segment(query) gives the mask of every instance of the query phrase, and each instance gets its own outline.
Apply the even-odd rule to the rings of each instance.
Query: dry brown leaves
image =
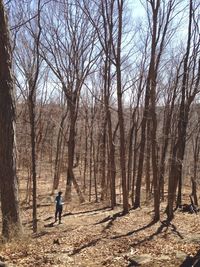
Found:
[[[183,262],[186,255],[194,256],[199,249],[200,235],[200,230],[199,215],[191,214],[186,214],[177,212],[175,218],[172,223],[168,225],[160,222],[155,224],[150,224],[152,215],[150,207],[136,210],[132,210],[125,216],[116,216],[121,211],[121,207],[117,207],[114,211],[108,209],[99,204],[86,204],[73,208],[72,215],[63,216],[63,224],[45,228],[44,225],[48,222],[50,223],[53,219],[45,220],[51,213],[53,216],[53,207],[40,207],[40,220],[39,225],[40,229],[37,236],[32,236],[27,223],[25,227],[25,235],[19,240],[1,246],[0,250],[1,259],[16,266],[28,267],[37,266],[44,267],[52,266],[101,267],[99,266],[120,267],[131,266],[131,261],[140,261],[142,266],[178,266]],[[160,221],[164,221],[165,217],[164,212]],[[53,241],[58,240],[58,242]]]

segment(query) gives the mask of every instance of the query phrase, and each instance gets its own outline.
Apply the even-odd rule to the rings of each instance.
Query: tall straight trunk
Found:
[[[178,181],[179,186],[178,189],[177,203],[177,207],[181,205],[182,203],[182,172],[183,164],[182,164],[184,159],[186,142],[187,136],[187,128],[189,120],[190,107],[196,95],[199,91],[200,77],[200,59],[198,59],[198,70],[196,74],[196,79],[194,87],[193,92],[187,96],[187,91],[185,92],[187,97],[187,98],[184,105],[181,105],[180,110],[180,115],[178,127],[178,145],[179,143],[177,156],[178,162],[179,167],[177,168],[178,174],[177,176],[179,180]],[[187,76],[187,72],[183,77],[182,88],[182,92],[186,90]],[[192,0],[190,3],[190,9],[191,14],[190,15],[192,19],[193,8],[192,5]],[[187,54],[188,52],[189,54],[189,48],[188,50]],[[189,71],[189,67],[188,67],[188,71]],[[186,70],[187,68],[183,68]]]
[[[146,178],[146,201],[147,203],[150,199],[150,185],[151,181],[150,176],[151,160],[151,137],[150,133],[151,131],[151,127],[150,127],[151,125],[150,120],[148,120],[147,125],[147,137],[146,154],[146,170],[145,174]]]
[[[66,118],[67,114],[67,112],[64,113],[61,119],[61,121],[59,126],[58,137],[57,135],[56,152],[55,162],[54,171],[53,189],[52,191],[58,189],[60,177],[60,171],[61,161],[61,157],[63,141],[63,128],[64,122]]]
[[[160,189],[160,193],[162,201],[164,201],[164,183],[165,167],[165,163],[167,152],[169,145],[169,137],[171,129],[172,121],[172,116],[174,111],[175,103],[177,92],[176,93],[177,89],[179,80],[179,73],[181,65],[182,64],[180,64],[177,71],[174,87],[174,89],[172,93],[172,95],[170,91],[169,93],[166,105],[165,106],[163,123],[162,138],[161,152],[160,156],[159,169],[159,177]]]
[[[32,197],[33,205],[33,232],[36,233],[37,231],[37,184],[36,165],[36,147],[35,124],[35,102],[34,91],[32,95],[32,92],[29,96],[29,112],[30,122],[31,132],[30,137],[31,135],[31,166],[32,172],[31,170],[32,176],[32,189],[33,199]],[[33,88],[33,82],[31,79],[29,82],[29,87],[32,88]]]
[[[109,56],[111,52],[111,44],[109,40],[107,47],[107,49],[105,52],[106,55],[104,67],[104,102],[106,118],[105,117],[104,131],[105,139],[106,137],[106,129],[108,129],[108,155],[109,153],[108,160],[108,174],[110,186],[111,207],[113,209],[116,205],[116,187],[115,183],[116,178],[116,174],[115,153],[115,148],[113,140],[113,136],[112,123],[111,114],[109,106],[110,95],[111,79],[111,63],[110,56]],[[106,32],[106,28],[105,26],[105,30]],[[107,36],[107,31],[106,34]]]
[[[131,184],[132,188],[131,189],[131,196],[132,206],[134,206],[134,201],[135,185],[135,180],[136,174],[137,162],[138,156],[137,158],[138,152],[137,154],[138,150],[138,146],[137,142],[138,134],[138,130],[137,125],[135,129],[134,144],[134,148],[133,163],[132,179]]]
[[[185,152],[186,139],[187,131],[187,126],[188,122],[189,111],[186,111],[188,114],[184,114],[187,116],[184,116],[184,121],[182,124],[181,128],[182,128],[179,134],[180,134],[179,137],[180,142],[178,146],[177,158],[178,160],[176,164],[177,171],[178,185],[177,205],[177,207],[181,206],[182,200],[182,177],[183,163]],[[183,117],[181,115],[180,119],[182,120]],[[187,110],[187,108],[183,108],[186,110]]]
[[[194,198],[194,203],[197,207],[198,205],[197,188],[197,184],[198,176],[197,172],[198,168],[198,164],[200,151],[200,147],[199,138],[200,130],[199,128],[196,136],[194,141],[193,139],[193,170],[193,174],[191,178],[192,186],[192,194]]]
[[[127,184],[128,192],[132,191],[133,193],[134,191],[134,189],[132,190],[132,184],[133,178],[132,179],[133,169],[132,171],[133,165],[133,150],[134,132],[136,137],[135,140],[136,142],[137,138],[137,125],[138,121],[136,117],[137,115],[138,109],[142,91],[143,91],[142,83],[143,81],[143,75],[141,75],[138,88],[138,92],[136,105],[133,110],[131,118],[131,123],[129,132],[128,149],[128,155],[127,174]]]
[[[12,67],[11,52],[10,41],[7,23],[7,20],[2,0],[0,0],[0,53],[1,57],[0,72],[0,149],[0,196],[1,200],[2,222],[2,236],[8,239],[12,237],[12,234],[17,235],[21,230],[21,226],[19,210],[18,192],[18,188],[16,172],[16,162],[15,139],[15,112],[14,89],[12,74]]]
[[[193,4],[192,0],[190,0],[189,11],[188,33],[188,37],[185,56],[183,64],[183,75],[181,89],[181,101],[179,113],[178,124],[178,133],[177,140],[174,147],[173,152],[174,150],[174,156],[173,154],[175,160],[172,161],[170,180],[175,180],[174,182],[172,181],[169,182],[169,185],[174,183],[174,187],[168,189],[168,203],[167,212],[168,220],[172,220],[174,216],[173,211],[173,206],[177,185],[179,185],[178,188],[177,206],[181,205],[182,189],[182,165],[184,157],[186,140],[186,135],[190,105],[186,100],[187,81],[188,73],[188,65],[190,50],[191,42],[192,20],[193,8]]]
[[[86,186],[86,175],[88,162],[87,158],[88,150],[88,114],[86,109],[85,120],[85,126],[84,124],[85,128],[84,126],[85,130],[85,144],[84,159],[83,180],[83,190],[85,194]]]
[[[160,6],[160,0],[157,0],[155,5],[156,6],[152,7],[153,15],[152,20],[153,18],[152,33],[151,55],[151,58],[149,70],[149,78],[148,76],[149,81],[147,79],[147,85],[149,82],[150,89],[150,99],[151,107],[150,111],[152,124],[151,133],[151,145],[152,145],[151,149],[153,177],[154,195],[154,221],[157,222],[160,218],[160,192],[159,188],[158,169],[158,156],[157,149],[158,151],[157,136],[157,124],[156,103],[156,80],[157,74],[156,72],[157,70],[155,66],[156,64],[156,51],[157,37],[158,17],[158,13]]]
[[[94,139],[93,141],[93,145],[92,143],[93,149],[93,162],[94,166],[93,168],[94,184],[95,198],[95,202],[98,203],[98,198],[97,183],[97,170],[98,154],[99,144],[97,144],[97,153],[95,148]]]
[[[102,139],[100,146],[100,155],[101,161],[100,165],[101,181],[101,199],[102,201],[105,200],[106,192],[106,132],[107,118],[104,118],[103,128],[102,131],[103,131],[101,141]]]
[[[93,171],[93,119],[92,117],[91,119],[90,134],[90,140],[89,155],[89,160],[90,158],[89,164],[90,162],[89,169],[89,202],[91,201],[92,189],[92,177],[94,172]],[[92,116],[93,118],[93,108],[92,110]]]
[[[163,126],[163,141],[161,151],[160,161],[159,166],[159,174],[160,190],[160,194],[163,202],[164,200],[164,181],[165,167],[165,163],[166,157],[169,141],[169,135],[170,131],[171,119],[173,109],[172,107],[170,113],[169,110],[166,110],[166,119],[164,119]],[[173,108],[173,105],[172,106]]]
[[[187,83],[188,74],[189,68],[188,70],[189,58],[191,44],[192,28],[193,5],[193,2],[194,1],[190,0],[189,11],[188,35],[188,37],[186,51],[184,62],[183,71],[184,71],[183,75],[181,91],[181,99],[180,110],[178,126],[178,138],[177,143],[178,147],[177,154],[177,159],[178,159],[176,167],[178,176],[177,175],[179,185],[178,190],[177,202],[177,206],[180,206],[182,201],[182,165],[184,157],[186,140],[186,135],[188,120],[190,107],[189,106],[189,100],[188,102],[186,101]]]
[[[73,184],[77,194],[79,198],[80,203],[84,202],[85,201],[82,193],[74,175],[73,167],[74,167],[75,144],[76,129],[77,109],[76,111],[77,99],[77,92],[72,93],[73,97],[69,98],[67,95],[67,102],[69,109],[70,120],[69,125],[69,135],[67,147],[68,147],[68,157],[67,176],[67,181],[66,185],[65,198],[67,202],[71,202],[72,196],[71,194],[72,190],[72,184]]]
[[[107,117],[108,123],[108,127],[109,145],[109,170],[110,176],[109,174],[110,180],[110,184],[111,202],[111,208],[113,209],[116,205],[116,172],[115,155],[115,147],[113,141],[112,129],[111,116],[110,110],[108,110]]]
[[[177,186],[177,177],[176,158],[177,146],[174,144],[172,144],[176,142],[172,140],[171,151],[170,163],[170,167],[168,183],[168,198],[167,200],[168,202],[166,210],[167,215],[167,219],[170,221],[173,219],[174,215],[173,207],[175,196],[175,194]]]
[[[159,187],[158,170],[158,153],[157,149],[158,149],[157,141],[156,137],[157,123],[156,113],[154,109],[154,112],[152,112],[153,125],[152,134],[152,161],[153,177],[154,195],[154,222],[155,222],[159,221],[160,217],[160,191]]]
[[[197,191],[197,177],[196,173],[194,173],[194,177],[191,178],[192,188],[192,193],[191,194],[194,198],[194,203],[197,207],[198,206],[198,202]]]
[[[53,185],[52,192],[54,192],[54,190],[58,189],[60,177],[60,175],[61,155],[62,148],[63,138],[61,134],[61,130],[59,128],[59,131],[57,139],[56,150],[56,154],[55,161],[54,170]]]
[[[69,131],[68,146],[68,157],[67,176],[67,181],[66,186],[65,197],[66,201],[70,202],[72,197],[71,194],[73,178],[74,178],[73,167],[74,160],[75,142],[75,137],[76,133],[75,126],[76,122],[75,113],[75,103],[72,103],[69,99],[68,103],[70,119]]]
[[[160,56],[162,51],[162,46],[161,46],[157,61],[156,63],[156,51],[158,40],[157,32],[158,24],[158,13],[160,6],[160,1],[158,0],[156,1],[149,1],[152,11],[152,27],[151,52],[150,61],[147,80],[146,88],[145,103],[144,112],[142,121],[141,132],[141,143],[139,161],[136,191],[135,205],[134,206],[136,209],[140,204],[140,200],[141,182],[143,165],[144,157],[145,145],[146,133],[145,133],[147,122],[147,118],[151,119],[151,153],[153,176],[154,198],[154,221],[159,220],[159,191],[158,170],[158,166],[157,143],[157,136],[156,138],[157,130],[157,125],[156,102],[156,79],[159,61]]]
[[[28,98],[29,112],[31,136],[31,151],[32,179],[33,189],[32,187],[33,193],[33,208],[32,212],[33,216],[33,232],[36,233],[37,231],[37,185],[36,164],[36,130],[35,113],[36,97],[36,93],[37,83],[39,75],[40,60],[40,56],[39,49],[41,32],[40,17],[40,11],[41,13],[40,4],[41,0],[37,0],[37,12],[38,10],[37,22],[38,30],[35,41],[35,55],[34,53],[35,60],[33,64],[34,73],[33,71],[33,73],[28,70],[28,74],[27,72],[28,77],[29,93]]]
[[[122,185],[123,205],[123,212],[125,215],[128,211],[128,194],[127,190],[126,171],[126,162],[125,157],[126,159],[125,146],[125,137],[124,118],[123,114],[122,95],[122,90],[121,69],[121,48],[122,32],[123,4],[123,0],[122,1],[118,0],[118,35],[117,46],[116,65],[117,85],[117,93],[118,113],[119,126],[120,138],[120,161],[121,173]]]
[[[128,150],[128,156],[127,173],[127,189],[129,193],[131,189],[132,173],[133,157],[133,135],[135,126],[134,119],[134,114],[132,117],[132,120],[129,132]]]
[[[149,104],[150,98],[149,89],[150,88],[146,87],[145,98],[145,103],[142,121],[141,124],[141,133],[140,146],[138,164],[138,168],[136,180],[136,185],[135,196],[134,207],[135,209],[139,207],[140,207],[141,195],[142,173],[143,174],[144,155],[145,150],[146,138],[146,129],[147,119],[149,116]]]

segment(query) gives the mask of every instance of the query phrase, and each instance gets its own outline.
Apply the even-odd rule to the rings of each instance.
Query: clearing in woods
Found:
[[[132,210],[125,216],[121,215],[122,206],[118,205],[113,211],[104,203],[90,203],[86,202],[82,204],[74,203],[70,205],[64,205],[62,224],[54,223],[54,197],[44,194],[38,197],[38,228],[39,230],[37,235],[32,235],[31,224],[32,209],[27,206],[22,208],[22,219],[24,227],[24,234],[20,240],[14,240],[10,243],[1,245],[0,250],[0,260],[7,263],[10,266],[24,266],[31,267],[36,266],[81,267],[100,267],[107,266],[112,267],[149,266],[191,266],[198,257],[198,253],[200,240],[200,230],[199,215],[179,212],[175,212],[175,218],[170,225],[165,223],[164,205],[161,212],[161,221],[155,224],[151,224],[153,210],[152,206],[144,206],[140,209]],[[185,201],[189,203],[188,192],[185,196]]]

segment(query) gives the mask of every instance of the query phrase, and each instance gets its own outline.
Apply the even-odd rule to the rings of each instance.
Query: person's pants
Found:
[[[55,221],[57,221],[57,215],[59,218],[59,222],[61,222],[62,208],[62,206],[57,206],[59,207],[56,207],[55,217]]]

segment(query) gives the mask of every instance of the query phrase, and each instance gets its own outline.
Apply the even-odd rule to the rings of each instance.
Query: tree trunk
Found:
[[[126,170],[126,164],[125,141],[125,137],[124,118],[123,114],[122,97],[122,91],[121,70],[121,49],[122,31],[123,5],[123,1],[118,1],[118,34],[117,47],[116,64],[117,84],[117,92],[118,112],[118,116],[119,126],[120,138],[119,136],[120,144],[120,161],[121,173],[122,185],[123,205],[123,212],[125,215],[128,211],[128,195],[127,191]]]
[[[69,107],[70,122],[69,129],[68,148],[68,160],[67,175],[67,179],[65,195],[65,199],[67,202],[71,202],[72,198],[71,194],[72,188],[72,182],[74,185],[74,187],[79,198],[80,203],[84,202],[85,201],[79,186],[75,178],[73,170],[74,165],[75,145],[76,128],[74,127],[76,126],[77,112],[76,107],[77,109],[77,97],[78,91],[76,91],[71,93],[71,94],[66,95],[68,107]],[[67,91],[65,87],[64,90],[67,94]]]
[[[35,135],[35,101],[32,96],[33,95],[30,95],[29,100],[29,114],[30,118],[31,136],[31,155],[32,177],[32,182],[33,186],[32,190],[33,198],[33,231],[34,233],[37,232],[37,186],[36,167],[36,155],[35,150],[36,146]],[[31,83],[31,81],[29,82]],[[33,85],[29,85],[31,86]]]
[[[92,115],[90,129],[90,140],[89,155],[89,160],[90,158],[89,163],[90,163],[89,168],[89,202],[91,202],[92,188],[92,177],[94,172],[93,171],[93,162],[94,164],[93,159],[93,107],[91,110]]]
[[[140,207],[141,188],[142,180],[143,169],[144,157],[145,148],[146,138],[146,127],[147,119],[149,115],[149,103],[150,97],[149,92],[149,88],[146,88],[145,97],[145,103],[143,116],[141,126],[141,134],[140,147],[138,163],[138,170],[136,180],[136,187],[135,196],[134,207],[135,209],[139,207]]]
[[[165,165],[165,161],[168,147],[169,141],[169,134],[170,132],[172,115],[174,108],[175,95],[176,95],[175,91],[174,89],[171,105],[171,107],[170,108],[168,102],[165,108],[163,126],[163,140],[161,150],[160,160],[159,167],[159,176],[160,190],[160,194],[163,202],[164,200],[164,183]]]
[[[0,72],[0,149],[0,186],[1,200],[2,222],[2,235],[8,239],[12,237],[12,235],[17,235],[21,230],[21,225],[19,212],[18,189],[17,179],[16,172],[16,162],[15,139],[15,114],[14,91],[13,81],[11,67],[12,69],[11,56],[11,51],[9,35],[7,25],[7,21],[2,0],[0,0],[0,53],[1,57]]]
[[[105,200],[106,190],[106,132],[107,118],[104,118],[102,133],[102,136],[101,141],[102,139],[100,146],[100,158],[101,160],[100,165],[101,171],[100,169],[101,177],[101,200],[103,201]]]
[[[54,170],[53,191],[52,189],[53,193],[54,191],[54,190],[58,189],[60,177],[60,173],[61,157],[62,148],[63,140],[63,128],[64,122],[66,118],[67,114],[67,110],[63,115],[61,119],[61,121],[59,126],[59,130],[57,138],[56,151],[55,165]]]
[[[170,163],[169,179],[168,182],[168,202],[166,210],[167,215],[167,219],[170,221],[173,219],[174,215],[173,211],[173,207],[175,196],[175,194],[177,186],[177,179],[176,164],[176,154],[177,146],[174,144],[172,144],[172,149]]]
[[[68,104],[70,115],[70,124],[69,129],[68,148],[68,157],[67,176],[67,181],[66,186],[65,199],[67,202],[71,202],[72,196],[71,197],[72,184],[74,175],[73,170],[74,157],[75,145],[75,137],[76,133],[75,128],[76,121],[75,114],[75,103],[70,99],[68,100]]]
[[[111,208],[113,209],[116,205],[116,190],[115,186],[116,182],[115,183],[116,177],[116,172],[115,155],[115,147],[113,141],[112,128],[111,115],[110,110],[108,110],[107,115],[108,124],[109,148],[109,170],[110,184],[111,202]]]
[[[98,154],[99,144],[97,144],[97,153],[95,149],[95,144],[93,140],[93,161],[94,167],[93,167],[94,183],[95,198],[95,202],[98,203],[98,197],[97,182],[97,170]]]
[[[146,170],[145,174],[146,178],[146,202],[148,203],[150,199],[150,188],[151,180],[150,178],[151,174],[150,170],[151,166],[151,143],[150,126],[150,122],[148,119],[147,126],[147,137],[146,154]]]
[[[151,59],[149,69],[149,76],[147,80],[147,84],[150,88],[150,99],[151,107],[150,112],[152,124],[151,133],[151,145],[152,166],[153,175],[154,197],[154,221],[157,222],[160,218],[160,192],[159,188],[158,169],[158,155],[157,151],[158,147],[157,140],[157,124],[156,103],[156,76],[157,78],[156,59],[157,32],[158,22],[158,17],[160,5],[160,0],[157,0],[155,5],[154,7],[152,6],[153,15],[152,20],[153,23],[152,28],[152,34],[151,55]]]
[[[183,64],[183,75],[181,87],[181,101],[179,113],[178,124],[178,134],[174,149],[174,160],[172,160],[171,174],[169,178],[172,181],[175,177],[175,185],[172,190],[170,198],[172,200],[168,202],[168,220],[171,220],[173,217],[173,203],[177,186],[177,182],[178,185],[177,207],[181,205],[182,199],[182,167],[185,151],[186,139],[186,135],[190,106],[190,102],[186,100],[187,96],[187,81],[189,73],[189,69],[188,66],[191,43],[192,25],[193,8],[193,4],[192,0],[190,0],[189,11],[188,34],[188,38],[187,42],[186,51]],[[169,182],[173,184],[174,182]]]
[[[200,139],[199,135],[200,133],[200,129],[198,125],[198,132],[197,130],[196,136],[193,141],[193,172],[193,176],[191,177],[192,189],[192,194],[194,197],[194,203],[197,207],[198,205],[197,188],[197,181],[198,177],[197,173],[198,169],[198,165],[200,150],[200,144],[199,139]]]
[[[85,194],[86,186],[86,176],[88,161],[87,159],[88,155],[87,157],[88,151],[88,112],[86,108],[85,117],[85,126],[84,124],[85,132],[85,145],[84,158],[84,162],[83,177],[83,191]]]
[[[131,185],[132,186],[131,191],[131,196],[132,206],[134,206],[134,200],[135,184],[136,170],[137,166],[137,162],[138,156],[137,158],[138,152],[137,154],[138,150],[137,138],[138,136],[138,130],[137,126],[138,128],[137,124],[135,129],[134,144],[134,149],[133,164],[132,178]],[[137,122],[138,124],[138,121]]]
[[[135,125],[134,120],[134,116],[132,116],[132,120],[129,132],[128,149],[128,156],[127,173],[127,189],[129,193],[131,189],[132,173],[133,157],[133,136]]]

